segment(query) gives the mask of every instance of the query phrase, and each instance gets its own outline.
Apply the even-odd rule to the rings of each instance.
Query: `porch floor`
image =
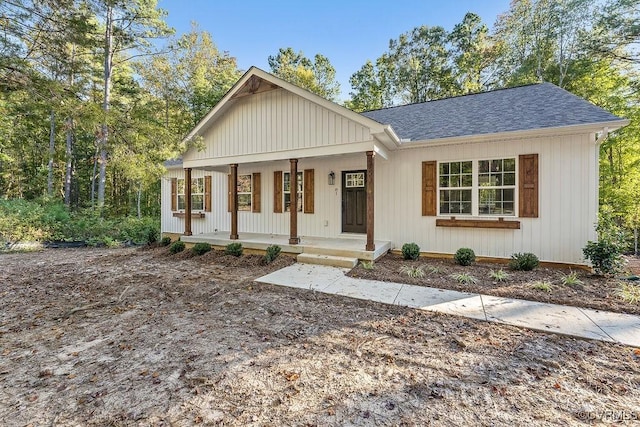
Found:
[[[375,251],[365,251],[366,238],[355,235],[344,236],[333,238],[329,238],[309,236],[300,236],[300,243],[296,245],[289,244],[289,235],[284,235],[253,233],[239,233],[239,240],[230,240],[230,231],[216,231],[218,232],[187,236],[180,236],[181,240],[186,243],[193,243],[206,242],[213,246],[224,247],[231,243],[241,243],[247,249],[265,250],[269,245],[278,245],[284,253],[298,254],[303,253],[357,258],[361,260],[376,260],[392,248],[391,242],[387,241],[375,240]]]

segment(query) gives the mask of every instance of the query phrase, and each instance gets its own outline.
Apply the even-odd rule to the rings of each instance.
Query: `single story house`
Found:
[[[359,114],[252,66],[186,138],[196,140],[179,161],[168,162],[166,175],[162,180],[162,232],[189,242],[208,241],[216,245],[236,240],[262,249],[270,242],[279,242],[292,252],[312,251],[313,242],[324,241],[326,255],[348,243],[358,248],[358,259],[373,259],[408,242],[415,242],[427,254],[452,254],[462,247],[472,248],[478,256],[506,258],[517,252],[532,252],[544,261],[584,265],[582,250],[588,240],[594,240],[598,208],[599,146],[609,133],[629,123],[548,82],[378,110]]]

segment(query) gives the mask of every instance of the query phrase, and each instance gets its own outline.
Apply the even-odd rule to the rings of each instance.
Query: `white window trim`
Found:
[[[436,194],[437,202],[437,217],[446,218],[455,217],[480,219],[513,218],[518,218],[519,206],[519,155],[507,155],[498,157],[488,157],[469,159],[456,159],[437,161],[436,167],[437,173],[437,189]],[[500,214],[479,214],[479,191],[481,188],[479,185],[479,162],[483,161],[501,160],[515,158],[515,186],[501,186],[500,188],[514,188],[514,215]],[[440,164],[444,163],[467,162],[472,161],[472,194],[471,198],[472,204],[471,214],[455,213],[440,213]],[[491,188],[497,188],[499,187],[488,187]],[[451,189],[449,186],[447,189]]]
[[[240,183],[240,179],[239,178],[242,176],[249,176],[250,183],[250,187],[251,191],[249,192],[240,192],[237,188],[237,195],[239,196],[242,194],[249,194],[249,202],[248,209],[239,209],[239,205],[238,208],[238,212],[252,212],[253,206],[253,189],[254,191],[253,174],[251,173],[247,173],[249,174],[243,173],[245,174],[238,174],[238,185]]]
[[[191,196],[193,202],[193,196],[202,196],[202,209],[194,209],[193,206],[191,208],[192,212],[204,212],[205,206],[205,191],[206,193],[205,185],[205,181],[204,177],[192,177],[192,181],[195,180],[201,180],[202,184],[201,187],[203,191],[202,193],[196,193],[192,192]],[[185,210],[184,208],[180,208],[179,205],[180,196],[185,196],[186,186],[184,185],[182,186],[183,190],[180,193],[180,181],[184,182],[186,180],[183,178],[177,178],[176,201],[177,212],[184,212]]]
[[[299,181],[301,189],[298,195],[300,202],[301,209],[297,212],[304,212],[304,170],[302,170],[297,172],[299,176],[300,174]],[[290,171],[283,171],[282,180],[283,178],[282,187],[282,204],[283,212],[291,212],[287,210],[286,203],[285,195],[291,192],[285,190],[285,176],[290,175]]]

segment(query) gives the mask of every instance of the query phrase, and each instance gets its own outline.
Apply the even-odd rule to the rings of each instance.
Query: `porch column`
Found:
[[[238,202],[237,187],[238,178],[237,171],[238,164],[230,164],[231,184],[231,200],[230,198],[231,204],[230,208],[231,214],[231,229],[230,240],[236,240],[239,238],[238,233],[238,213],[237,206]]]
[[[374,234],[374,213],[375,209],[374,202],[374,183],[375,155],[374,151],[366,151],[367,161],[366,191],[367,203],[367,220],[366,233],[367,237],[365,250],[370,251],[375,251]]]
[[[290,233],[289,244],[298,244],[300,241],[297,231],[297,202],[298,204],[297,188],[298,184],[297,179],[297,165],[298,159],[290,159],[290,203],[289,207],[290,211]]]
[[[188,236],[192,235],[191,222],[191,200],[192,196],[191,175],[191,168],[184,168],[185,178],[184,182],[185,188],[185,210],[184,235]]]

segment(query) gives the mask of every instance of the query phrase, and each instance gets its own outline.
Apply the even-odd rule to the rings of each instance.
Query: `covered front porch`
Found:
[[[387,241],[375,240],[375,250],[365,250],[366,236],[348,235],[335,238],[330,238],[307,236],[301,236],[298,244],[289,244],[290,236],[286,235],[254,233],[240,233],[237,239],[230,239],[230,231],[215,231],[217,232],[186,236],[179,236],[184,243],[196,243],[205,242],[217,247],[224,247],[231,243],[241,243],[244,249],[264,250],[271,245],[279,245],[283,253],[298,254],[309,254],[356,258],[360,260],[372,261],[378,259],[392,249],[391,242]]]

